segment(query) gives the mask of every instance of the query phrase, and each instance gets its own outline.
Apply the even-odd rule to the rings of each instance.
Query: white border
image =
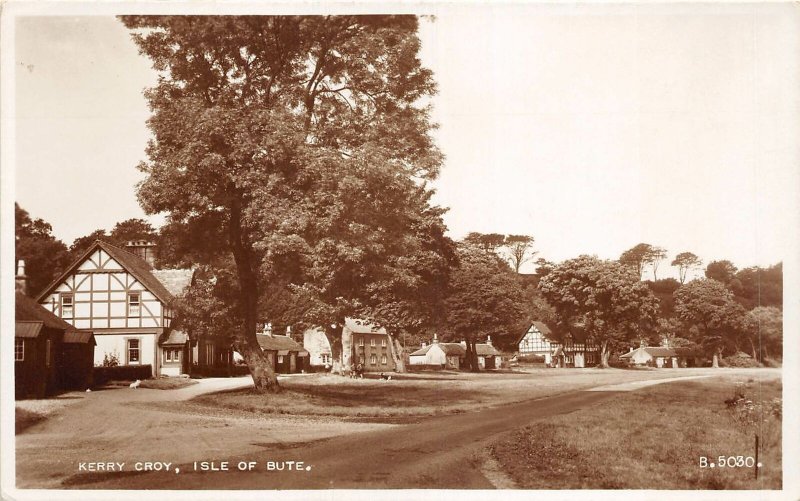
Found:
[[[540,498],[571,500],[577,498],[600,499],[720,499],[767,500],[800,498],[800,450],[798,442],[800,426],[800,370],[800,341],[797,335],[800,331],[800,281],[798,233],[800,229],[800,181],[793,187],[798,194],[796,210],[786,215],[786,231],[793,233],[791,248],[784,260],[784,333],[784,415],[783,491],[708,491],[572,490],[537,491],[415,490],[227,491],[141,491],[17,490],[14,486],[15,471],[13,398],[13,363],[11,359],[14,303],[13,296],[14,284],[13,207],[15,188],[15,140],[14,127],[15,105],[15,57],[14,30],[16,17],[30,15],[90,15],[107,16],[121,14],[291,14],[408,13],[441,15],[462,9],[503,9],[524,7],[580,15],[588,5],[610,15],[619,9],[629,9],[633,3],[590,2],[556,5],[552,2],[507,2],[488,4],[483,2],[439,3],[429,2],[292,2],[288,0],[268,3],[220,2],[203,1],[193,2],[25,2],[12,0],[2,4],[0,24],[0,70],[2,74],[0,113],[0,166],[0,227],[3,231],[0,246],[0,333],[0,375],[0,403],[3,417],[0,421],[0,459],[0,487],[3,498],[52,500],[163,499],[195,501],[201,499],[262,499],[266,496],[282,499],[360,500],[389,499],[435,499],[457,497],[464,501],[494,498],[509,500]],[[678,3],[653,5],[654,2],[640,2],[650,8],[673,12],[713,12],[718,2],[702,4]],[[727,2],[726,8],[749,12],[755,5],[744,2]],[[800,62],[800,43],[795,49]],[[760,3],[790,3],[777,1]]]

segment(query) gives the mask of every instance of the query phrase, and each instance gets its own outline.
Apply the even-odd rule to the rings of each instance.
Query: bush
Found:
[[[229,368],[225,367],[201,366],[197,365],[192,368],[192,377],[200,376],[201,377],[230,377],[251,375],[247,365],[233,365]]]
[[[152,367],[149,365],[129,365],[105,367],[95,367],[93,370],[93,378],[95,386],[101,386],[112,380],[119,380],[128,381],[149,379],[152,375]]]
[[[761,367],[761,364],[756,360],[752,358],[747,358],[741,357],[734,356],[730,357],[723,358],[719,361],[719,365],[722,367],[753,368]]]
[[[545,363],[545,355],[537,355],[529,354],[527,355],[518,355],[518,362],[529,363],[537,363],[541,364]]]
[[[104,357],[102,364],[103,367],[114,367],[119,366],[119,358],[118,354],[116,350],[111,353],[105,352]]]

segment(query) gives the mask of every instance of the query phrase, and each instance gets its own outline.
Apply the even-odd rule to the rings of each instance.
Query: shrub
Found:
[[[119,366],[119,356],[116,350],[111,353],[105,352],[104,357],[102,364],[102,367],[114,367]]]
[[[748,358],[732,356],[733,357],[727,357],[720,360],[719,363],[721,367],[733,367],[748,368],[761,367],[761,364],[756,360],[752,358]]]
[[[529,354],[527,355],[518,355],[518,362],[531,363],[545,363],[545,355],[539,355]]]
[[[93,378],[95,386],[101,386],[112,380],[121,380],[126,381],[131,380],[143,380],[152,377],[152,367],[149,365],[130,365],[103,367],[95,367],[93,371]]]

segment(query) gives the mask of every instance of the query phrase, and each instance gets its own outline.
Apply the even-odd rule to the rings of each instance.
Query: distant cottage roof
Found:
[[[408,356],[419,356],[426,355],[431,348],[435,345],[442,349],[446,356],[455,356],[462,357],[466,355],[466,350],[464,346],[459,343],[433,343],[433,344],[423,347],[413,352]],[[494,347],[484,343],[476,344],[477,356],[495,356],[500,354]]]
[[[479,343],[481,344],[476,344],[477,355],[482,356],[493,356],[500,355],[500,352],[496,350],[493,346],[483,343]]]
[[[42,292],[37,298],[37,302],[41,301],[51,293],[69,274],[74,273],[80,264],[98,248],[106,252],[126,270],[130,273],[161,301],[168,304],[176,296],[182,293],[185,288],[191,282],[192,270],[156,270],[148,263],[133,253],[100,240],[96,240],[72,265],[46,288]]]
[[[159,342],[160,345],[171,345],[169,344],[183,345],[188,339],[188,334],[180,329],[173,329],[166,333],[161,335],[161,339]]]
[[[678,355],[676,351],[672,348],[658,347],[641,347],[630,352],[620,356],[621,359],[626,358],[632,358],[637,352],[646,354],[652,357],[677,357]]]
[[[283,352],[294,351],[302,353],[309,353],[301,345],[288,336],[278,335],[271,335],[257,334],[257,339],[260,346],[264,351],[274,351]]]
[[[527,329],[520,336],[517,340],[515,344],[519,344],[530,331],[531,327],[535,327],[545,338],[552,339],[552,332],[550,328],[544,322],[538,321],[533,321]]]

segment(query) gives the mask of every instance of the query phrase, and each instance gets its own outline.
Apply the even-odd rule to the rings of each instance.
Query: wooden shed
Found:
[[[85,389],[91,385],[95,342],[93,334],[87,331],[80,331],[37,304],[34,300],[17,291],[15,298],[15,338],[14,349],[15,371],[15,398],[41,398],[62,390],[73,389]]]

